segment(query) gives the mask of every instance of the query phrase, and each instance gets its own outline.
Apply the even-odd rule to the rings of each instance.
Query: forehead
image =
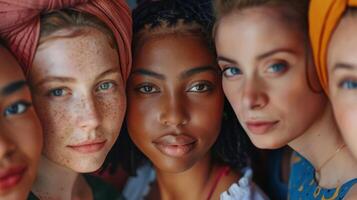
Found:
[[[24,80],[24,76],[19,65],[13,56],[5,48],[1,47],[0,48],[0,88],[1,88],[10,83],[14,81],[23,80]]]
[[[357,29],[357,17],[355,16],[346,16],[341,20],[331,38],[331,40],[328,49],[328,56],[330,61],[333,61],[330,59],[339,58],[344,58],[346,59],[340,61],[344,61],[346,62],[351,61],[355,63],[357,63],[356,51],[357,49],[357,39],[356,35]],[[344,60],[347,59],[347,58],[352,59],[354,60]]]
[[[111,47],[107,37],[100,31],[89,27],[86,33],[73,37],[63,37],[54,33],[49,37],[53,37],[48,39],[39,46],[34,59],[33,68],[39,74],[43,76],[53,75],[60,76],[78,75],[84,74],[88,76],[99,73],[115,66],[117,66],[119,72],[119,59],[116,49]]]
[[[297,24],[291,23],[284,19],[282,14],[278,13],[281,8],[274,7],[262,6],[260,7],[248,8],[241,11],[236,11],[222,18],[218,26],[216,38],[216,44],[218,51],[223,50],[227,47],[233,49],[242,48],[246,51],[251,51],[255,52],[260,51],[264,52],[276,46],[284,46],[301,44],[303,37],[302,31],[299,31]]]
[[[192,36],[183,36],[172,34],[173,35],[160,36],[148,39],[138,48],[134,56],[134,60],[133,69],[142,68],[154,70],[163,73],[173,73],[174,71],[178,72],[186,70],[190,68],[205,65],[213,65],[215,61],[215,57],[204,40],[198,37]]]

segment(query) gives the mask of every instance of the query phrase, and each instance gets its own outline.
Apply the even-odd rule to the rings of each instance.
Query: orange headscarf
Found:
[[[7,41],[8,45],[19,61],[24,71],[27,75],[32,64],[38,43],[40,34],[40,14],[48,12],[53,10],[65,8],[72,8],[75,10],[85,12],[93,15],[105,23],[115,36],[118,48],[118,53],[120,61],[120,67],[122,76],[125,81],[129,75],[131,64],[131,51],[132,23],[130,9],[124,0],[0,0],[0,36]]]
[[[328,84],[327,61],[327,52],[330,39],[346,8],[353,6],[357,6],[357,0],[311,0],[310,4],[309,15],[310,36],[311,40],[314,58],[317,71],[322,85],[326,93],[328,92]]]

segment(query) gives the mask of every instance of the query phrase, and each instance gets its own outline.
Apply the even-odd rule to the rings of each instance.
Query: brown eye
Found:
[[[143,85],[138,87],[137,86],[137,90],[142,93],[147,94],[157,93],[161,91],[156,87],[151,85]]]
[[[203,82],[195,84],[187,90],[189,91],[187,92],[204,92],[212,90],[212,88],[211,84],[207,83],[201,83]]]

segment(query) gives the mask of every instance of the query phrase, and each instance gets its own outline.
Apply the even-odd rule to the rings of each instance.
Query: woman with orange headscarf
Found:
[[[95,171],[101,167],[107,155],[117,138],[122,124],[126,107],[125,85],[131,65],[131,22],[130,11],[124,0],[38,0],[34,1],[20,0],[0,0],[0,35],[5,38],[8,44],[20,62],[32,89],[33,103],[38,114],[44,130],[44,146],[40,163],[38,176],[32,188],[31,199],[113,199],[120,198],[116,192],[93,177],[79,174]]]
[[[357,125],[356,121],[357,117],[357,108],[356,104],[357,96],[357,61],[356,57],[357,45],[357,0],[311,0],[309,15],[310,33],[315,62],[320,81],[329,97],[333,108],[336,120],[342,135],[347,145],[347,148],[354,156],[357,160]],[[356,199],[357,195],[353,194],[357,192],[357,189],[353,189],[352,193],[349,195],[351,199]]]

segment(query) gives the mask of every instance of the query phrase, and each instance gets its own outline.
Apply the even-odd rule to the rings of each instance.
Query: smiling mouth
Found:
[[[195,148],[197,141],[198,140],[190,136],[184,135],[165,135],[154,141],[153,143],[158,150],[165,155],[170,157],[174,157],[177,158],[185,156]]]
[[[106,144],[107,140],[95,140],[91,141],[88,141],[81,143],[73,145],[66,146],[77,152],[82,153],[94,153],[99,151],[104,148],[105,144]]]
[[[3,191],[8,190],[16,186],[22,179],[27,169],[27,167],[25,166],[14,166],[16,167],[11,167],[7,169],[3,170],[0,170],[0,191]]]
[[[276,127],[279,122],[280,121],[256,121],[252,122],[248,121],[247,123],[246,121],[246,126],[251,133],[259,135],[262,135],[267,133]]]

